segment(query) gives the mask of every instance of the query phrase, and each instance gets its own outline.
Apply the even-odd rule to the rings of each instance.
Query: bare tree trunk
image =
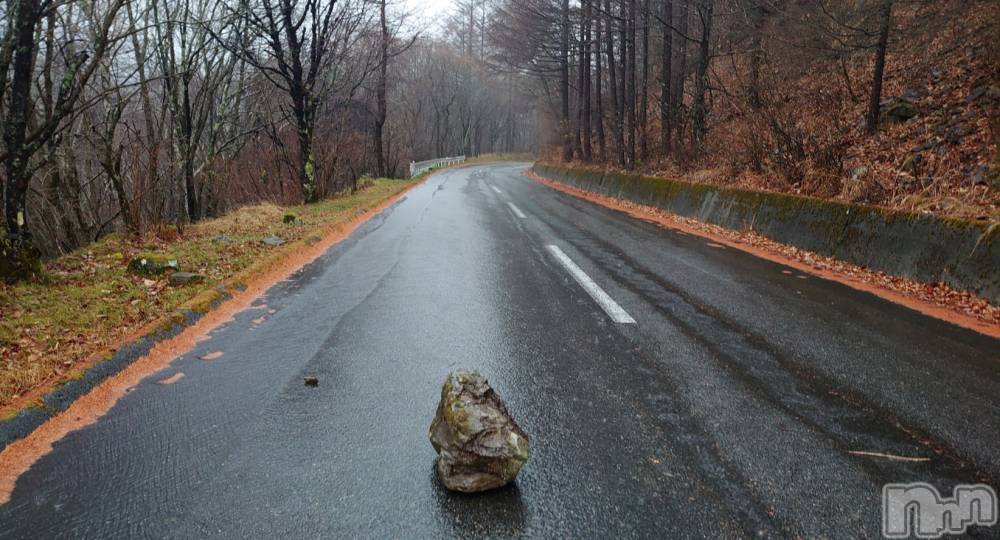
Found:
[[[179,133],[183,175],[187,204],[187,217],[192,223],[202,218],[202,207],[198,189],[195,184],[194,171],[194,137],[192,121],[192,111],[190,99],[190,80],[185,73],[184,77],[182,102],[183,112],[182,121],[180,125],[181,133]]]
[[[649,41],[650,19],[650,0],[643,0],[642,27],[642,65],[641,86],[639,90],[639,119],[638,119],[640,142],[640,148],[639,152],[640,160],[645,161],[648,156],[648,94],[649,66]]]
[[[576,123],[574,129],[574,134],[573,145],[574,153],[578,158],[585,159],[583,148],[584,114],[585,70],[584,65],[585,61],[584,56],[584,35],[585,27],[581,8],[581,12],[576,52],[577,58],[576,64],[577,68],[576,77]]]
[[[561,27],[560,54],[560,86],[561,108],[561,131],[563,142],[563,161],[567,162],[572,160],[573,156],[572,143],[572,135],[569,116],[569,36],[570,32],[569,11],[569,0],[563,0],[561,14],[562,18]]]
[[[376,156],[376,174],[380,177],[387,177],[386,164],[386,159],[383,142],[383,132],[387,114],[387,99],[386,94],[389,36],[386,14],[386,0],[379,0],[380,18],[380,28],[381,34],[378,78],[376,82],[376,110],[374,122],[374,149]]]
[[[628,167],[634,167],[636,162],[636,139],[637,127],[636,104],[637,90],[636,85],[637,81],[636,66],[636,4],[637,0],[628,0],[627,29],[627,50],[626,71],[627,75],[626,102],[626,115],[628,140],[627,163]]]
[[[31,154],[25,140],[28,124],[32,71],[37,50],[34,38],[35,28],[41,16],[39,12],[40,5],[38,0],[17,0],[14,9],[12,29],[14,45],[12,73],[9,91],[9,105],[7,117],[3,119],[3,130],[4,144],[8,155],[4,162],[5,181],[3,185],[6,239],[11,245],[26,241],[23,228],[26,221],[26,198],[30,177],[28,163]]]
[[[748,102],[751,110],[756,110],[760,109],[762,105],[762,101],[760,93],[760,70],[763,60],[763,29],[765,21],[765,7],[757,3],[750,8],[751,26],[751,43],[748,91]]]
[[[877,132],[880,113],[880,106],[885,65],[885,60],[891,24],[891,14],[894,0],[883,0],[881,8],[879,34],[876,50],[875,64],[871,89],[866,117],[866,132],[873,135]]]
[[[673,127],[675,131],[675,148],[683,147],[683,127],[684,123],[681,114],[684,103],[684,90],[687,68],[687,36],[689,17],[689,0],[679,0],[679,9],[677,15],[677,27],[680,40],[676,48],[677,60],[677,67],[671,90],[671,110],[673,114]]]
[[[703,148],[706,129],[705,120],[705,95],[707,88],[707,75],[710,59],[710,45],[714,0],[702,0],[698,10],[702,25],[702,33],[700,41],[698,72],[696,79],[696,84],[692,116],[693,140],[695,153],[700,153]]]
[[[598,160],[603,163],[607,161],[606,133],[605,132],[605,117],[603,103],[603,78],[602,41],[602,27],[603,17],[597,16],[594,21],[596,24],[594,44],[595,74],[595,88],[596,130],[598,149]]]
[[[584,161],[592,161],[592,134],[591,111],[591,26],[591,0],[583,0],[583,17],[581,22],[582,32],[582,59],[581,72],[583,101],[581,106],[583,114],[581,121],[583,134],[581,143]]]
[[[316,181],[316,164],[313,147],[314,134],[313,109],[306,96],[300,94],[293,96],[293,115],[295,119],[299,150],[298,174],[302,191],[303,199],[306,203],[316,202],[319,197]]]
[[[672,109],[671,94],[671,80],[672,74],[673,0],[662,0],[662,11],[661,18],[663,22],[662,29],[661,68],[660,91],[660,114],[661,126],[660,141],[662,153],[666,156],[671,150]]]
[[[613,124],[617,161],[620,166],[624,165],[625,156],[624,151],[623,115],[622,116],[624,96],[618,81],[618,72],[614,50],[614,31],[611,0],[605,0],[604,4],[606,17],[606,52],[609,76],[609,88],[612,108]],[[621,77],[624,82],[624,72]]]
[[[142,32],[143,41],[139,40],[139,32],[131,33],[131,40],[138,78],[139,92],[142,107],[145,145],[148,159],[143,180],[154,186],[159,173],[160,139],[157,127],[146,67],[149,40],[147,32]],[[124,189],[118,189],[120,210],[128,233],[139,234],[142,230],[142,199],[145,190],[140,185],[134,185],[132,198],[121,199],[122,195],[128,197]],[[138,19],[132,9],[132,1],[125,5],[130,25],[139,28]]]

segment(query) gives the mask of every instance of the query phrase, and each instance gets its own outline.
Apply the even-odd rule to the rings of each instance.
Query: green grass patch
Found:
[[[204,294],[258,264],[301,246],[307,238],[314,241],[329,227],[356,217],[359,210],[371,208],[405,189],[411,181],[378,179],[359,192],[308,205],[283,207],[267,203],[241,208],[221,217],[195,224],[178,233],[175,227],[163,227],[141,238],[126,238],[116,233],[46,264],[43,278],[13,286],[0,285],[0,404],[0,409],[11,404],[17,397],[48,380],[59,381],[75,371],[79,362],[122,341],[128,336],[158,320],[175,324],[174,312],[183,306],[202,311],[217,297]],[[179,270],[205,275],[205,282],[176,288],[168,286],[168,275],[142,276],[127,272],[128,263],[141,254],[167,254],[177,259]],[[264,245],[260,239],[275,234],[287,242],[279,247]],[[288,214],[295,215],[295,226],[285,222]]]
[[[533,162],[537,159],[533,154],[527,153],[492,153],[488,154],[483,154],[479,156],[468,158],[465,163],[468,164],[472,164],[498,162]]]

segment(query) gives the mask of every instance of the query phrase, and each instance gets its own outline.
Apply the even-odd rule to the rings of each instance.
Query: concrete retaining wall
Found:
[[[839,203],[789,195],[722,188],[652,177],[645,177],[536,164],[533,170],[541,176],[600,194],[660,208],[675,214],[738,230],[751,229],[773,240],[891,274],[904,276],[923,282],[943,282],[957,289],[969,291],[1000,305],[1000,226],[888,210],[872,207]]]

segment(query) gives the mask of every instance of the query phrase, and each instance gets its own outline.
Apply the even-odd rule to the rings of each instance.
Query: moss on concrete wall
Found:
[[[689,217],[735,230],[753,230],[773,240],[877,270],[926,282],[943,282],[956,289],[967,290],[1000,304],[1000,226],[917,214],[776,193],[767,193],[697,184],[660,178],[575,169],[537,163],[533,170],[542,176],[597,193],[657,207],[681,216]]]

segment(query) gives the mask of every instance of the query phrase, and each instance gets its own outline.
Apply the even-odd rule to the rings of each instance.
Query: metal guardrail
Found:
[[[445,167],[465,162],[465,155],[449,157],[440,158],[418,162],[411,161],[410,166],[410,177],[412,178],[430,170],[442,167]]]

